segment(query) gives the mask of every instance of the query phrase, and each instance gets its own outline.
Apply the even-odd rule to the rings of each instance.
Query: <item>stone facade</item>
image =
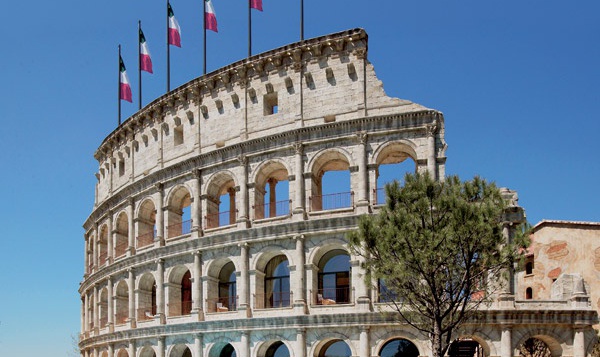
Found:
[[[403,163],[413,162],[411,170],[427,171],[439,179],[445,176],[444,117],[439,112],[408,101],[387,97],[367,57],[367,34],[359,28],[288,45],[230,65],[188,83],[160,97],[124,122],[104,140],[95,154],[99,166],[94,209],[85,223],[85,274],[79,290],[81,297],[81,354],[86,357],[160,356],[179,357],[327,356],[332,354],[365,357],[383,355],[397,341],[409,341],[417,355],[431,355],[427,336],[381,312],[389,309],[376,290],[365,284],[359,258],[349,251],[345,234],[356,227],[359,215],[376,213],[381,202],[381,173],[387,165],[397,168],[396,178],[401,179]],[[595,335],[596,311],[589,306],[587,294],[576,287],[552,301],[516,301],[509,286],[477,321],[472,321],[455,337],[475,342],[483,355],[509,357],[517,354],[517,347],[532,336],[544,340],[554,356],[588,356]],[[523,211],[514,201],[509,218],[516,222],[523,219]],[[506,233],[509,237],[512,222],[507,222]],[[516,197],[514,192],[504,191],[508,198]]]

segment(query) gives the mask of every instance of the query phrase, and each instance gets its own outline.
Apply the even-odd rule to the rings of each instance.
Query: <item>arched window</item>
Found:
[[[191,313],[192,307],[192,290],[191,275],[190,271],[186,271],[181,281],[181,295],[182,315],[187,315]]]
[[[156,300],[156,283],[153,275],[149,273],[145,273],[140,279],[138,287],[138,302],[137,317],[138,321],[143,321],[152,320],[157,313]]]
[[[533,269],[534,265],[533,261],[528,261],[525,266],[525,274],[528,275],[533,274]]]
[[[419,352],[417,348],[411,341],[404,339],[394,339],[387,342],[382,348],[378,356],[385,357],[419,357]]]
[[[531,287],[527,287],[529,288],[526,288],[525,296],[526,300],[531,300],[533,297],[533,292]]]
[[[350,303],[350,257],[344,250],[334,250],[325,254],[321,259],[319,264],[318,285],[318,290],[316,300],[318,305],[341,304]]]
[[[116,238],[114,250],[115,252],[115,258],[123,257],[126,253],[129,245],[128,241],[129,231],[129,222],[127,214],[125,212],[121,212],[118,216],[116,224]]]
[[[318,357],[351,357],[351,351],[348,345],[344,341],[338,340],[334,340],[327,343],[323,346],[319,352]]]
[[[290,211],[288,172],[284,165],[278,162],[270,162],[262,168],[256,178],[254,193],[255,197],[253,206],[255,219],[272,218],[278,216],[288,215]]]
[[[264,308],[277,308],[290,306],[291,299],[290,296],[290,275],[287,258],[283,255],[280,255],[270,260],[265,269],[264,300]]]
[[[284,343],[280,341],[273,343],[267,350],[265,354],[265,357],[290,357],[290,353],[288,349]]]
[[[207,190],[208,195],[207,202],[207,214],[205,218],[205,225],[207,229],[234,224],[235,224],[237,219],[236,192],[235,183],[232,177],[225,173],[223,173],[216,176],[209,184]]]
[[[177,316],[188,315],[191,313],[192,305],[191,274],[189,270],[184,266],[179,266],[173,269],[169,277],[168,302],[169,316]]]
[[[174,191],[170,199],[167,212],[167,234],[169,238],[177,237],[191,232],[191,196],[188,190],[184,187],[180,187]]]
[[[101,266],[105,264],[107,262],[108,258],[108,230],[107,226],[103,225],[100,231],[99,239],[98,244],[98,265]]]
[[[464,339],[462,340],[458,340],[452,343],[449,350],[449,357],[483,357],[484,353],[483,349],[480,344],[476,341],[468,339]]]
[[[235,267],[233,263],[229,261],[221,270],[219,276],[219,293],[217,305],[217,312],[230,311],[236,310],[237,304],[237,300],[236,277]]]
[[[226,344],[222,349],[219,355],[219,357],[237,357],[236,352],[234,348],[231,344]]]
[[[375,204],[381,204],[385,203],[385,193],[384,188],[386,184],[398,180],[402,186],[404,177],[408,173],[416,173],[416,162],[415,160],[416,154],[413,149],[407,145],[399,143],[395,143],[389,145],[382,149],[377,158],[376,179],[376,186],[373,199]]]
[[[128,287],[127,283],[122,279],[117,285],[115,296],[115,325],[124,324],[128,321],[129,315],[129,294]]]
[[[153,200],[147,199],[141,204],[138,215],[137,222],[137,249],[153,245],[156,234],[156,211],[155,206]]]
[[[117,354],[117,357],[129,357],[129,355],[126,349],[120,349]]]
[[[354,205],[353,198],[353,193],[351,189],[350,170],[350,165],[346,157],[338,151],[330,151],[321,155],[315,162],[312,168],[311,195],[309,199],[311,211],[317,211],[328,210],[352,207]]]
[[[108,290],[109,289],[105,288],[100,292],[99,313],[99,320],[100,328],[103,328],[107,326],[108,320]]]
[[[537,338],[528,338],[524,343],[519,346],[519,355],[523,357],[551,357],[552,354],[547,344],[543,341]]]

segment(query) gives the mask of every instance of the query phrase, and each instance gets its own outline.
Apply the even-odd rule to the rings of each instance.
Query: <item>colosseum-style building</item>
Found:
[[[428,337],[410,327],[379,312],[388,308],[377,289],[365,284],[359,258],[349,251],[345,234],[356,227],[358,215],[376,213],[381,202],[384,181],[402,177],[406,170],[427,171],[439,179],[445,176],[444,118],[441,112],[404,100],[387,97],[367,57],[367,34],[360,28],[296,43],[239,61],[192,81],[160,97],[128,119],[106,137],[94,155],[99,163],[94,209],[85,223],[85,274],[79,290],[82,299],[80,353],[86,357],[232,357],[285,357],[358,356],[431,355]],[[510,283],[479,320],[464,326],[450,354],[511,357],[518,354],[518,347],[533,337],[545,343],[553,356],[587,357],[594,341],[595,310],[590,307],[583,281],[575,281],[563,300],[518,300]],[[523,220],[523,211],[513,200],[512,221]]]

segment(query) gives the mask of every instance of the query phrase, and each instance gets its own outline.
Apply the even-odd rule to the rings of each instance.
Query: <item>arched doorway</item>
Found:
[[[416,346],[411,341],[404,339],[394,339],[385,343],[380,352],[379,351],[379,356],[384,357],[419,357],[419,352]]]

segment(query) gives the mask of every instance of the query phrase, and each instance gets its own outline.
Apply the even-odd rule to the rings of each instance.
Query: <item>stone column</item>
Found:
[[[250,289],[249,278],[249,254],[248,252],[249,248],[247,243],[243,243],[238,245],[241,249],[240,260],[240,281],[238,285],[237,293],[239,297],[239,304],[238,309],[242,317],[251,317],[251,310],[249,304]]]
[[[202,256],[201,251],[195,251],[193,254],[194,258],[193,275],[192,288],[193,306],[193,310],[198,316],[198,321],[204,321],[204,315],[202,309],[202,294],[202,271],[201,267],[202,263]]]
[[[99,240],[97,234],[92,237],[91,248],[92,246],[92,262],[90,272],[91,273],[94,271],[98,264],[98,256]]]
[[[128,312],[130,324],[130,328],[136,328],[135,311],[135,283],[134,268],[129,268],[128,271]]]
[[[93,320],[94,332],[98,331],[99,329],[99,318],[98,309],[99,305],[98,296],[98,288],[97,284],[94,284],[93,293]]]
[[[503,325],[502,327],[501,338],[501,357],[513,357],[512,338],[512,326],[510,325]]]
[[[158,338],[157,345],[157,349],[158,349],[156,357],[165,357],[165,336],[159,336]]]
[[[241,339],[240,357],[250,357],[250,339],[249,332],[247,331],[242,331],[241,334]]]
[[[370,343],[369,328],[367,327],[361,327],[359,341],[359,357],[370,357]]]
[[[86,274],[91,274],[91,272],[89,268],[89,255],[88,257],[89,251],[89,237],[86,233],[86,235],[84,235],[85,242],[84,249],[84,272],[86,272]]]
[[[370,290],[364,279],[366,273],[363,267],[361,267],[361,263],[365,261],[365,258],[358,256],[352,256],[353,260],[350,262],[352,267],[351,272],[352,284],[355,290],[354,289],[355,296],[353,296],[358,306],[358,309],[364,311],[370,311],[371,307]]]
[[[306,357],[307,353],[306,352],[306,330],[302,328],[298,329],[297,328],[296,339],[296,351],[295,356],[298,357]]]
[[[164,241],[165,237],[164,233],[165,223],[164,219],[163,198],[163,183],[159,183],[155,185],[157,190],[156,220],[156,227],[157,231],[155,239],[155,247],[164,246]]]
[[[273,178],[269,178],[267,181],[269,185],[269,218],[275,217],[277,215],[276,210],[276,194],[275,190],[276,188],[277,180]]]
[[[582,327],[578,327],[576,326],[574,330],[573,351],[573,357],[584,357],[586,356],[585,349],[585,341],[584,330]]]
[[[293,238],[296,240],[296,246],[295,255],[296,265],[294,277],[295,283],[295,291],[293,291],[294,297],[294,306],[297,312],[301,312],[303,314],[307,314],[306,288],[305,283],[306,276],[305,278],[305,240],[304,235],[298,235]]]
[[[229,224],[235,224],[236,222],[236,218],[237,210],[235,196],[235,188],[232,187],[228,189],[229,197],[229,205],[230,209],[229,214]],[[216,219],[219,219],[218,215]],[[218,225],[220,225],[219,222]]]
[[[132,356],[136,356],[136,345],[135,340],[130,340],[129,343],[128,351],[128,355],[134,357]]]
[[[133,198],[130,198],[128,208],[128,256],[135,254],[135,241],[136,233],[134,223],[134,207],[135,203]]]
[[[114,357],[114,345],[112,344],[108,344],[108,357]]]
[[[109,331],[111,334],[114,330],[114,308],[113,285],[113,281],[111,276],[108,276],[107,285],[107,304],[108,322],[107,322]]]
[[[435,180],[437,179],[436,160],[435,136],[437,131],[437,123],[435,120],[433,123],[426,126],[427,142],[428,148],[427,167],[428,171],[433,179]]]
[[[237,221],[242,229],[248,226],[249,217],[248,210],[248,172],[248,158],[245,156],[241,156],[237,158],[242,169],[242,174],[240,180],[239,217]]]
[[[367,142],[367,136],[366,132],[362,132],[356,135],[359,141],[358,150],[358,175],[357,173],[358,181],[358,200],[356,204],[358,208],[358,213],[368,213],[369,200],[368,193],[368,179],[367,156],[367,150],[366,146]]]
[[[84,334],[85,332],[85,298],[83,295],[81,298],[80,318],[80,334]]]
[[[114,224],[113,213],[114,212],[110,211],[108,216],[107,225],[107,237],[106,235],[107,243],[107,260],[110,265],[114,260],[114,253],[113,249],[114,245],[114,239],[115,233],[113,233],[113,228]]]
[[[305,189],[304,180],[303,143],[295,143],[293,146],[295,153],[295,170],[294,174],[295,180],[295,194],[293,208],[293,215],[294,220],[304,220],[305,212]]]
[[[193,171],[194,181],[193,179],[192,190],[193,190],[192,195],[191,216],[192,222],[191,234],[192,238],[197,238],[203,236],[202,229],[202,215],[201,198],[200,200],[201,192],[201,171],[197,169]]]
[[[199,357],[203,357],[203,350],[202,345],[203,347],[203,335],[201,334],[196,334],[195,336],[194,347],[195,351],[194,356]]]
[[[166,323],[165,312],[165,302],[164,279],[164,261],[165,260],[161,259],[156,260],[157,268],[156,276],[157,292],[156,296],[157,306],[157,315],[159,315],[160,321],[162,324]]]
[[[84,292],[84,307],[85,305],[84,312],[84,327],[85,325],[84,331],[89,331],[89,297],[87,292],[88,291]]]

